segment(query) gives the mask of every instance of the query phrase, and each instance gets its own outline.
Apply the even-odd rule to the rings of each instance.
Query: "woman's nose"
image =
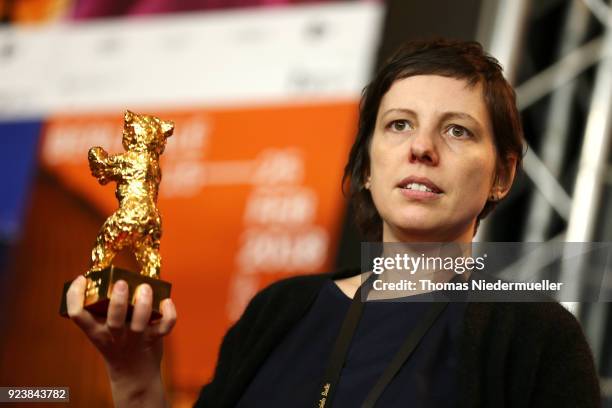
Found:
[[[433,132],[423,129],[416,131],[413,137],[410,146],[409,159],[411,163],[420,162],[432,165],[436,165],[439,160],[438,153],[434,141],[435,136]]]

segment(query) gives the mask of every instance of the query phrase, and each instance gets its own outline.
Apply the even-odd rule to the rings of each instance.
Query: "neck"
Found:
[[[463,228],[440,231],[425,231],[401,229],[389,225],[383,221],[383,231],[382,242],[424,243],[428,242],[435,243],[457,243],[464,244],[471,243],[473,239],[476,220],[474,220]]]

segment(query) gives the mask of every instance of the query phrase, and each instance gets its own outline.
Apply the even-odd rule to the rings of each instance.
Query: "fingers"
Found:
[[[106,327],[113,337],[120,337],[126,329],[126,320],[129,304],[129,289],[126,281],[120,280],[114,283],[109,304],[106,321]],[[87,281],[85,277],[79,276],[72,283],[67,293],[67,304],[68,314],[73,321],[85,331],[91,334],[101,323],[83,307]],[[138,337],[148,328],[152,310],[152,288],[146,284],[142,284],[136,290],[136,299],[133,309],[131,321],[129,325],[130,332]],[[163,336],[169,333],[175,325],[177,316],[175,307],[171,299],[165,299],[160,306],[162,319],[151,327],[151,333],[154,337]]]
[[[148,325],[152,310],[152,288],[147,284],[142,284],[137,288],[136,295],[136,300],[133,311],[130,326],[131,331],[137,333],[142,333]]]
[[[83,276],[79,276],[73,281],[68,290],[66,295],[67,307],[67,311],[70,318],[82,329],[87,332],[88,332],[94,329],[97,323],[93,316],[87,311],[83,307],[87,283],[87,279]]]
[[[128,309],[128,298],[129,296],[128,285],[124,280],[119,280],[113,284],[112,292],[107,314],[106,325],[111,333],[114,335],[118,335],[123,330],[125,325],[125,321]]]
[[[174,326],[176,322],[177,317],[176,310],[174,304],[170,298],[162,300],[160,307],[162,315],[162,319],[153,327],[152,331],[154,336],[165,336],[171,331]]]

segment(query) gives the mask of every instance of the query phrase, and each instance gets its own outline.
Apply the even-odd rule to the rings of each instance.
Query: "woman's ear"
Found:
[[[363,188],[369,190],[371,186],[371,178],[369,169],[366,169],[363,173]]]
[[[515,177],[517,159],[515,155],[509,155],[502,165],[498,166],[495,178],[489,197],[489,201],[500,201],[507,195],[511,188]]]

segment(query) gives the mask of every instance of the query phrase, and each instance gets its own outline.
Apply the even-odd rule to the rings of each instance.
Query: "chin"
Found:
[[[409,220],[405,220],[402,222],[395,223],[393,229],[394,233],[400,238],[403,236],[416,238],[420,237],[422,242],[436,242],[430,237],[435,237],[440,235],[440,227],[438,223],[431,220],[423,220],[421,221],[413,219]]]
[[[419,209],[410,209],[412,210],[405,211],[398,217],[391,220],[393,225],[402,230],[419,231],[423,231],[434,230],[442,226],[441,220],[439,214],[432,211],[423,211]]]

